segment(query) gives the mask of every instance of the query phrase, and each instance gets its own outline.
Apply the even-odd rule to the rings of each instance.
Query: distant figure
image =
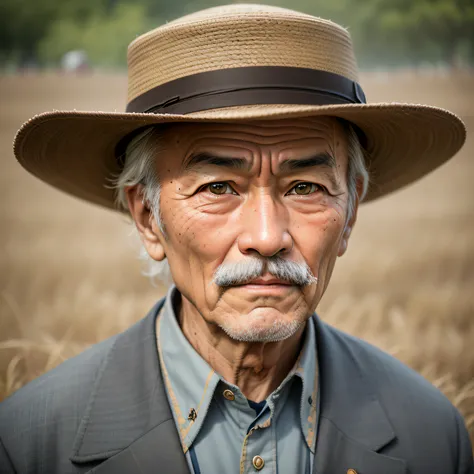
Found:
[[[337,259],[345,254],[361,201],[379,198],[421,178],[452,157],[462,147],[466,132],[461,119],[446,110],[420,105],[394,103],[367,104],[358,74],[349,32],[333,22],[289,10],[263,5],[232,5],[194,13],[158,28],[136,39],[129,48],[129,95],[126,113],[54,111],[31,118],[17,134],[14,147],[18,161],[31,173],[54,186],[97,205],[127,213],[134,222],[151,263],[150,273],[173,281],[169,292],[137,325],[89,349],[27,385],[0,405],[0,473],[43,474],[223,474],[277,473],[286,474],[472,474],[472,450],[463,419],[453,405],[425,379],[388,354],[326,324],[314,313],[329,283]]]
[[[73,50],[64,54],[61,60],[61,70],[66,73],[82,73],[90,71],[89,60],[86,52],[82,50]]]

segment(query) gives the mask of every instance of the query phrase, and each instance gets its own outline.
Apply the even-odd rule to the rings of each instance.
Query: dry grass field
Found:
[[[0,77],[0,400],[29,381],[92,344],[124,329],[143,316],[165,289],[153,286],[142,276],[130,225],[123,217],[86,204],[48,187],[27,174],[14,160],[11,145],[15,131],[29,116],[50,109],[73,109],[124,110],[126,78],[119,76],[63,77],[45,74],[44,76]],[[394,76],[367,74],[361,79],[370,101],[410,101],[448,107],[463,117],[471,134],[463,151],[449,163],[409,188],[379,201],[362,206],[348,254],[339,260],[330,287],[318,310],[323,319],[388,351],[421,373],[444,392],[461,411],[474,439],[474,159],[474,76],[434,76],[398,73]]]

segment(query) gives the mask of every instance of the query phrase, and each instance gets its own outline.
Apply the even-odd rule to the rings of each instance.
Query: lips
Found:
[[[287,281],[286,281],[271,277],[263,277],[255,279],[254,279],[245,283],[245,285],[280,285],[291,286],[291,284]]]

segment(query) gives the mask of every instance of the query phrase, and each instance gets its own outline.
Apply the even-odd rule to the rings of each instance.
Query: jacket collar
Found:
[[[160,466],[169,466],[162,472],[189,473],[187,462],[184,456],[165,391],[156,348],[155,320],[163,304],[161,299],[145,318],[116,338],[100,369],[74,443],[71,461],[81,464],[103,462],[90,472],[105,474],[116,472],[126,473],[139,472],[144,474],[156,472],[156,460],[160,459]],[[401,461],[375,453],[395,439],[395,433],[370,384],[370,380],[353,349],[354,344],[347,343],[349,337],[326,325],[315,316],[321,390],[319,403],[320,411],[316,448],[314,473],[338,472],[337,465],[346,472],[349,467],[368,474],[383,472],[387,474],[399,474],[405,472],[405,464]],[[357,460],[359,466],[351,464],[351,460]]]
[[[365,343],[339,331],[322,322],[318,317],[314,316],[316,323],[317,342],[321,385],[320,414],[313,474],[340,472],[347,472],[351,469],[364,474],[399,474],[407,472],[404,460],[389,457],[378,453],[383,448],[396,439],[395,432],[378,399],[372,378],[363,362],[362,354],[357,353],[358,348]]]
[[[70,460],[78,464],[94,463],[108,459],[105,463],[101,463],[93,472],[109,473],[156,472],[156,463],[153,471],[147,470],[146,465],[152,467],[151,459],[170,460],[175,469],[164,472],[188,473],[187,463],[184,457],[168,403],[161,375],[156,347],[155,320],[165,300],[161,300],[152,309],[147,316],[129,329],[117,336],[100,369],[85,412],[77,433]],[[153,443],[158,438],[161,443]]]
[[[336,426],[349,437],[356,440],[373,451],[377,451],[394,439],[395,435],[392,427],[373,390],[371,380],[362,364],[360,356],[354,352],[354,344],[348,344],[348,335],[342,333],[322,322],[319,318],[315,318],[321,370],[321,414]]]

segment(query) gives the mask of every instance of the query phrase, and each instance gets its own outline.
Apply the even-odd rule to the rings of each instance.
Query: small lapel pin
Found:
[[[191,408],[188,415],[188,420],[194,422],[197,417],[197,413],[195,409],[193,408]],[[349,473],[352,474],[354,473]],[[355,474],[357,474],[356,472]]]

